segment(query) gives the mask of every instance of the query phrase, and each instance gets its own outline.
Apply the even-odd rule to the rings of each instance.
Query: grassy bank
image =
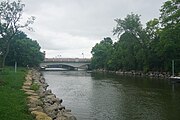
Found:
[[[23,84],[25,76],[27,72],[28,71],[24,68],[19,68],[15,74],[13,67],[8,67],[2,72],[1,70],[0,75],[0,120],[34,120],[28,111],[28,108],[26,102],[26,96],[22,90],[20,90]]]

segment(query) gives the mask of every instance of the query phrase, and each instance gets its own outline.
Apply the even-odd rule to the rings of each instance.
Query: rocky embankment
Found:
[[[29,70],[29,71],[26,77],[26,80],[23,85],[22,88],[28,96],[27,98],[28,100],[28,104],[29,110],[31,113],[36,119],[37,120],[76,120],[75,116],[72,115],[71,110],[69,110],[65,109],[65,107],[61,105],[62,101],[62,99],[57,98],[56,95],[51,92],[51,90],[47,90],[48,85],[47,84],[41,73],[36,70]]]
[[[122,75],[135,76],[149,77],[154,78],[164,78],[162,79],[166,78],[165,79],[170,77],[171,76],[169,72],[157,72],[153,71],[155,72],[152,71],[144,73],[145,72],[139,71],[133,71],[135,70],[129,71],[120,71],[122,70],[116,71],[110,71],[102,69],[96,69],[98,70],[94,70],[94,72],[103,72],[114,73],[118,75]]]

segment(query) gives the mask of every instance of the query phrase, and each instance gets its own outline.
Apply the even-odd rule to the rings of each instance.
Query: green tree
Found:
[[[126,32],[122,34],[119,40],[115,45],[114,50],[115,48],[114,53],[114,60],[116,60],[117,61],[113,63],[116,63],[118,68],[116,68],[116,70],[120,70],[118,69],[125,70],[142,70],[142,66],[143,64],[142,60],[143,56],[142,56],[143,54],[141,53],[142,51],[141,45],[139,43],[133,35],[127,32]]]
[[[30,30],[33,29],[28,25],[32,24],[35,18],[33,17],[29,18],[25,24],[21,24],[20,21],[22,18],[23,9],[25,5],[23,3],[22,5],[20,0],[17,1],[19,2],[13,1],[15,2],[10,2],[9,0],[7,1],[2,1],[0,4],[0,44],[1,42],[0,47],[1,48],[0,50],[1,60],[0,58],[1,63],[0,66],[3,67],[4,67],[7,55],[8,55],[10,47],[10,44],[13,43],[13,38],[16,34],[19,29],[22,28],[26,28]]]
[[[143,28],[140,20],[140,16],[132,13],[128,15],[123,19],[114,19],[117,24],[113,29],[113,34],[118,36],[118,41],[113,44],[110,42],[105,42],[108,40],[104,40],[94,46],[91,52],[93,56],[92,61],[92,65],[96,68],[104,68],[110,70],[142,70],[146,72],[150,70],[157,71],[170,71],[171,67],[171,60],[180,61],[180,22],[179,24],[180,18],[180,0],[169,0],[163,4],[160,10],[161,13],[159,19],[156,18],[147,22],[146,26],[147,27]],[[180,70],[180,64],[176,63],[176,70]]]
[[[93,47],[91,52],[93,56],[92,61],[92,68],[98,69],[99,68],[108,69],[108,68],[111,64],[111,58],[113,51],[113,43],[111,38],[107,37],[108,38],[104,38],[104,40],[103,40],[99,43],[98,43]]]
[[[160,34],[160,41],[158,45],[159,46],[158,53],[160,57],[161,55],[161,62],[163,63],[164,69],[164,70],[169,71],[171,68],[171,60],[176,59],[180,59],[180,34],[179,36],[180,30],[180,0],[168,0],[168,1],[164,3],[160,10],[161,14],[160,19],[161,26],[162,26]],[[179,69],[180,71],[180,67],[179,65]]]
[[[15,62],[17,62],[19,66],[38,66],[41,61],[43,61],[44,57],[43,53],[41,51],[40,53],[40,48],[39,44],[35,41],[29,38],[27,38],[26,34],[22,33],[24,32],[18,31],[16,35],[14,36],[14,40],[12,41],[15,41],[11,44],[10,48],[11,46],[11,48],[7,57],[6,64],[9,65],[14,65]]]
[[[132,61],[130,62],[129,60],[129,64],[133,63],[136,64],[137,64],[143,60],[143,64],[144,68],[143,68],[146,72],[149,68],[148,63],[149,63],[148,59],[149,45],[149,40],[147,36],[146,32],[142,27],[141,21],[140,20],[140,16],[136,14],[130,13],[132,14],[127,15],[125,19],[124,17],[124,20],[120,19],[115,19],[115,20],[117,24],[115,28],[113,29],[113,33],[114,35],[118,35],[120,43],[121,41],[121,37],[119,36],[126,35],[123,38],[125,41],[129,39],[134,40],[130,42],[128,42],[128,41],[121,44],[126,44],[130,47],[126,47],[128,48],[127,56],[131,53],[131,57],[130,55],[129,58],[135,56],[135,60],[131,59]],[[138,64],[135,68],[135,66],[131,69],[139,69],[140,67]],[[133,53],[131,49],[133,48],[136,48],[134,52],[136,52],[133,56],[132,52]],[[127,60],[122,60],[125,62],[127,62]],[[132,43],[133,44],[128,44],[128,43]],[[130,66],[128,69],[131,68]],[[132,62],[133,60],[135,62]]]
[[[119,38],[124,32],[128,32],[133,34],[137,36],[138,36],[138,32],[142,30],[142,25],[140,21],[140,16],[136,14],[130,13],[132,14],[128,14],[124,20],[120,19],[119,18],[115,19],[115,21],[117,24],[115,28],[113,28],[113,34],[118,36]]]
[[[160,16],[160,20],[162,25],[163,26],[165,27],[170,25],[171,26],[175,26],[173,25],[179,24],[180,18],[180,0],[168,0],[168,1],[164,3],[160,10],[161,14]]]
[[[147,44],[148,48],[148,59],[149,69],[155,71],[159,71],[159,69],[163,69],[162,65],[161,58],[158,54],[158,52],[159,46],[158,46],[160,39],[160,33],[161,31],[159,19],[155,18],[151,20],[146,23],[146,26],[145,30],[147,35],[148,41],[148,46]]]

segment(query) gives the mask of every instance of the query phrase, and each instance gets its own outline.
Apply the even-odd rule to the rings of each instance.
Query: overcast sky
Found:
[[[159,17],[159,10],[162,5],[166,0],[22,0],[26,4],[23,15],[25,19],[28,16],[35,16],[36,18],[35,22],[32,26],[35,32],[32,32],[25,30],[28,36],[33,39],[38,41],[42,49],[42,51],[46,51],[46,57],[76,57],[83,58],[82,52],[85,58],[90,58],[91,54],[90,52],[92,48],[95,44],[99,42],[105,37],[111,37],[115,41],[117,40],[115,36],[112,35],[112,30],[116,24],[114,20],[116,18],[120,18],[122,19],[132,12],[141,15],[141,20],[144,25],[148,21],[156,17]]]

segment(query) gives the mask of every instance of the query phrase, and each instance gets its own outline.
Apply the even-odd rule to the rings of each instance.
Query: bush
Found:
[[[39,89],[39,85],[37,83],[33,83],[30,88],[32,90],[37,91]]]

